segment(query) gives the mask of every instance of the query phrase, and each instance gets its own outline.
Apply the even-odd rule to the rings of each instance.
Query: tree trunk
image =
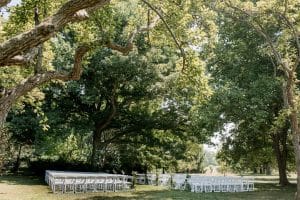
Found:
[[[113,88],[113,90],[111,98],[108,102],[110,105],[108,116],[98,122],[95,122],[95,129],[93,133],[93,143],[91,159],[91,167],[92,165],[95,170],[97,168],[98,152],[100,145],[102,141],[102,133],[107,127],[111,122],[114,117],[115,117],[117,109],[116,94],[116,85],[114,85]]]
[[[100,132],[95,129],[93,133],[93,139],[92,148],[91,163],[90,163],[94,170],[96,170],[99,162],[99,153],[98,153],[101,141],[101,135],[102,131]]]
[[[259,170],[259,174],[263,174],[263,170],[264,172],[263,167],[264,166],[260,166]]]
[[[4,169],[4,165],[7,158],[10,157],[8,153],[10,152],[10,143],[9,145],[10,136],[7,131],[2,127],[0,127],[0,176]]]
[[[299,142],[300,144],[299,136],[295,134],[294,133],[293,138],[294,147],[296,163],[297,179],[297,190],[295,199],[298,200],[300,200],[300,149]]]
[[[276,156],[276,158],[279,174],[279,183],[281,186],[285,186],[290,184],[288,180],[286,171],[287,169],[287,154],[288,156],[287,140],[288,131],[289,127],[287,121],[285,126],[286,127],[284,127],[273,135],[272,139],[273,145],[273,149]]]
[[[281,186],[285,186],[289,184],[288,178],[287,177],[286,168],[286,164],[287,158],[285,152],[280,152],[280,150],[278,149],[275,150],[276,157],[279,173],[279,183]],[[278,146],[275,148],[279,148]]]
[[[19,147],[16,161],[14,165],[13,172],[17,172],[19,169],[20,165],[20,161],[21,155],[22,145],[20,144],[19,143]]]
[[[40,45],[38,45],[36,64],[35,63],[34,73],[37,74],[42,73],[43,71],[43,48],[44,46],[42,42]],[[35,26],[38,26],[40,23],[39,16],[40,18],[39,10],[40,9],[36,6],[34,10],[34,16]],[[45,18],[45,15],[44,16]]]
[[[1,97],[0,99],[0,131],[3,131],[4,129],[4,124],[6,120],[8,113],[11,108],[11,105],[7,103],[8,104],[3,104],[1,101]]]
[[[299,127],[298,114],[299,112],[297,108],[295,94],[295,83],[296,79],[295,74],[296,76],[295,71],[292,70],[287,72],[288,76],[287,75],[286,88],[286,92],[285,92],[288,102],[289,108],[291,112],[290,116],[289,114],[290,119],[292,136],[293,136],[293,143],[295,156],[297,175],[297,191],[295,197],[296,200],[300,200],[300,134]]]

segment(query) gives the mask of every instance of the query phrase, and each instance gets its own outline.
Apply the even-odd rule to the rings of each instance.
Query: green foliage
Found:
[[[226,18],[220,12],[219,21],[219,40],[215,50],[215,56],[210,61],[209,70],[213,78],[211,82],[215,90],[207,105],[198,111],[204,113],[200,123],[205,131],[208,131],[224,133],[223,147],[218,157],[237,171],[253,169],[258,166],[274,163],[272,136],[275,132],[274,127],[280,127],[278,123],[283,123],[284,119],[283,111],[282,88],[282,73],[273,66],[270,57],[268,57],[264,49],[264,39],[244,21],[237,21]],[[234,128],[230,130],[225,126],[231,123],[234,123]],[[273,27],[268,27],[271,32]]]
[[[8,20],[5,24],[4,26],[4,30],[8,36],[13,36],[34,26],[34,16],[35,8],[39,9],[38,10],[39,16],[39,21],[41,21],[51,14],[53,14],[53,11],[56,10],[60,4],[67,1],[65,0],[58,0],[54,1],[46,0],[22,0],[19,4],[14,7],[10,8],[10,15]]]
[[[180,172],[184,172],[187,170],[194,173],[204,173],[204,168],[203,164],[204,158],[204,153],[202,145],[189,141],[185,141],[187,147],[183,156],[183,159],[177,161],[178,163],[177,171]]]
[[[212,93],[208,85],[208,79],[206,75],[205,64],[194,50],[195,46],[208,46],[207,38],[214,38],[216,30],[211,20],[216,16],[204,6],[199,5],[203,2],[186,1],[178,2],[153,0],[149,3],[154,5],[162,15],[181,45],[186,51],[187,66],[183,74],[179,50],[164,23],[160,19],[155,28],[137,34],[133,41],[134,49],[127,55],[123,55],[104,46],[109,42],[125,46],[132,32],[154,21],[156,14],[140,1],[115,1],[96,12],[92,15],[90,20],[76,24],[71,24],[57,34],[44,48],[44,64],[48,70],[65,71],[70,71],[73,65],[73,58],[76,47],[81,43],[95,43],[84,65],[81,81],[72,81],[68,83],[53,82],[43,88],[34,91],[20,101],[19,105],[15,107],[9,118],[9,125],[16,141],[23,143],[31,144],[36,157],[44,159],[57,160],[61,159],[67,162],[75,162],[86,163],[90,160],[93,136],[97,129],[97,124],[108,117],[115,97],[117,113],[101,133],[102,135],[99,151],[99,164],[102,168],[119,170],[126,167],[129,173],[137,168],[139,171],[152,170],[156,168],[175,169],[178,165],[177,160],[185,160],[185,162],[193,162],[192,167],[199,171],[203,160],[202,149],[198,144],[207,140],[208,135],[202,136],[202,132],[193,133],[198,126],[190,126],[197,117],[197,106],[207,100]],[[34,8],[39,8],[41,20],[54,13],[64,1],[47,1],[25,0],[18,6],[11,9],[12,13],[3,28],[6,39],[34,26]],[[1,87],[13,87],[23,79],[33,74],[33,66],[29,66],[26,70],[18,68],[16,72],[11,68],[1,68]]]

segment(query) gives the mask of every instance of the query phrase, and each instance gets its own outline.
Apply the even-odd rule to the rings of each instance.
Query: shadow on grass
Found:
[[[4,176],[0,176],[0,183],[5,183],[9,185],[45,185],[44,180],[39,177],[35,176],[31,176],[13,175],[6,175]]]
[[[258,182],[269,182],[272,183],[270,182],[278,183],[279,182],[278,178],[271,178],[259,177],[255,177],[255,181]],[[296,181],[296,178],[289,178],[287,179],[291,182]]]
[[[132,195],[126,196],[116,194],[116,193],[109,195],[102,193],[95,194],[95,196],[84,198],[79,198],[76,200],[136,200],[145,199],[152,200],[156,199],[167,200],[192,200],[196,199],[203,200],[239,200],[243,199],[248,200],[281,200],[292,199],[296,190],[296,185],[292,185],[284,187],[281,187],[275,184],[257,184],[255,191],[251,192],[227,193],[196,193],[181,191],[172,191],[168,190],[160,191],[137,191],[132,193]]]
[[[172,191],[162,188],[151,186],[138,186],[136,191],[125,192],[117,193],[96,193],[74,194],[70,194],[70,199],[83,200],[139,200],[143,199],[148,200],[196,200],[262,200],[282,200],[293,199],[296,189],[296,185],[294,184],[285,187],[281,187],[275,183],[255,183],[255,191],[251,192],[229,193],[196,193],[181,191]],[[26,176],[8,175],[6,176],[0,176],[0,184],[17,185],[33,185],[40,186],[45,185],[44,181],[38,177],[34,176]],[[62,199],[68,199],[68,195],[64,194],[48,194],[53,196],[53,199],[57,199],[58,195]],[[44,193],[47,192],[43,190],[43,195],[49,195]],[[48,193],[52,193],[49,189]]]
[[[296,184],[292,184],[285,186],[283,186],[283,187],[276,183],[255,183],[255,190],[258,191],[284,191],[282,192],[287,191],[296,191]]]
[[[83,199],[81,198],[76,199],[78,200],[162,200],[166,199],[171,200],[171,199],[182,200],[187,200],[202,199],[209,200],[212,198],[201,197],[201,195],[195,193],[178,191],[169,191],[166,190],[162,191],[145,191],[135,192],[130,196],[124,196],[116,194],[112,196],[108,196],[101,194],[100,193],[92,197],[88,197]]]

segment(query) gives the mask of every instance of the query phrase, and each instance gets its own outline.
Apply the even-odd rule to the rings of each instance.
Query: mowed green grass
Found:
[[[145,199],[160,200],[193,200],[197,199],[204,200],[286,200],[293,199],[296,190],[296,186],[292,185],[288,187],[282,188],[276,185],[276,183],[259,183],[255,184],[255,192],[229,193],[195,193],[180,191],[172,191],[163,187],[149,186],[139,186],[134,190],[129,192],[103,193],[58,194],[53,194],[47,185],[41,180],[36,177],[18,176],[0,176],[0,200],[61,200],[59,199],[67,200],[141,200]]]

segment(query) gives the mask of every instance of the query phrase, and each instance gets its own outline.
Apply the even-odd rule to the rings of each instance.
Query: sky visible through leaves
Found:
[[[4,18],[8,18],[8,13],[6,9],[8,8],[2,8],[4,9],[0,9],[0,15],[4,17]],[[9,7],[17,5],[19,2],[20,4],[20,0],[12,0],[8,5],[7,7],[9,8]]]

